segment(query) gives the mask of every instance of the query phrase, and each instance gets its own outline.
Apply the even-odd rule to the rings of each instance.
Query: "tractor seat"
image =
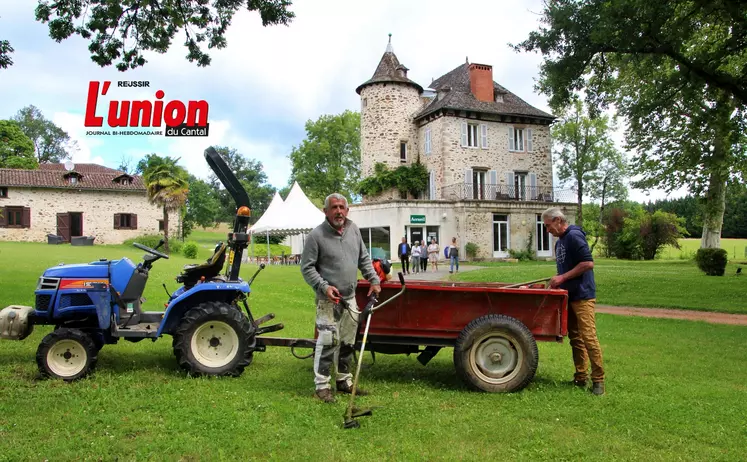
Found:
[[[190,287],[194,285],[204,277],[207,281],[213,278],[219,274],[225,262],[227,245],[225,243],[221,243],[216,246],[214,253],[205,263],[199,264],[185,265],[182,274],[177,277],[177,282],[184,283],[185,287]]]

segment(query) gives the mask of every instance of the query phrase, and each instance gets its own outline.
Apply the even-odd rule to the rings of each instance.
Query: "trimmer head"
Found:
[[[346,415],[343,426],[344,429],[359,428],[360,426],[359,422],[355,419],[366,416],[372,416],[372,409],[368,408],[361,409],[357,408],[353,408],[350,416]]]

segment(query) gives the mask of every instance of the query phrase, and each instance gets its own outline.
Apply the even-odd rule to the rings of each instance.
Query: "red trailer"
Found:
[[[385,354],[418,354],[418,360],[425,366],[443,347],[454,347],[454,364],[458,374],[471,388],[488,392],[511,392],[521,390],[533,379],[538,365],[538,352],[536,341],[562,341],[567,334],[567,290],[547,289],[544,284],[530,284],[520,287],[505,283],[490,283],[406,281],[406,289],[403,294],[374,313],[371,319],[365,350]],[[266,345],[312,348],[316,342],[312,339],[271,338],[261,336],[257,338],[258,349],[263,350]],[[398,294],[403,288],[399,282],[390,281],[382,284],[379,305]],[[367,281],[359,281],[356,295],[358,307],[364,307],[368,301],[367,293],[370,285]],[[358,341],[360,346],[365,326],[365,319],[361,319]]]

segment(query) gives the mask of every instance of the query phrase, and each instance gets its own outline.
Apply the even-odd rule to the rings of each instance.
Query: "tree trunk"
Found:
[[[599,239],[600,232],[603,228],[603,213],[605,205],[606,188],[609,175],[605,175],[602,185],[601,200],[600,210],[599,215],[599,226],[595,234],[595,239],[590,248],[590,252],[593,256],[594,249]]]
[[[728,177],[728,168],[727,161],[731,147],[729,141],[730,137],[729,122],[733,108],[726,97],[722,97],[717,102],[714,120],[715,135],[713,145],[713,152],[709,160],[708,165],[710,172],[709,181],[704,210],[703,223],[703,231],[701,241],[701,248],[720,248],[721,231],[725,209],[726,193],[726,184]]]
[[[583,184],[583,180],[579,177],[578,182],[577,204],[578,210],[576,220],[576,225],[583,228],[583,217],[582,206]]]
[[[721,231],[725,209],[726,191],[726,173],[719,169],[711,173],[709,183],[704,210],[703,231],[701,241],[701,248],[720,248]]]
[[[164,205],[163,210],[164,232],[164,247],[165,253],[169,254],[169,241],[168,243],[169,235],[169,229],[168,212],[166,207]]]

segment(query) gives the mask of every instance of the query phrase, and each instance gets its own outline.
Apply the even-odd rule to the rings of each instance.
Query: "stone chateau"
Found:
[[[428,189],[415,195],[394,189],[375,196],[364,196],[361,204],[351,205],[350,218],[358,224],[374,257],[386,257],[397,261],[397,245],[404,236],[409,243],[435,238],[442,250],[456,236],[462,260],[467,242],[478,245],[477,259],[510,259],[510,249],[523,250],[529,247],[541,258],[553,258],[554,240],[543,226],[540,213],[552,205],[562,207],[573,222],[576,212],[575,198],[572,191],[554,189],[550,129],[555,117],[532,106],[494,81],[491,65],[465,62],[432,82],[425,88],[408,77],[408,69],[400,63],[392,48],[390,34],[389,43],[372,77],[356,88],[361,100],[361,140],[362,174],[364,178],[374,174],[375,164],[382,163],[391,170],[418,162],[425,166],[429,174]]]
[[[95,237],[93,244],[119,244],[128,239],[145,234],[159,234],[163,229],[163,210],[149,203],[147,198],[146,189],[140,176],[132,176],[120,171],[94,164],[78,164],[70,171],[66,170],[64,164],[41,164],[38,170],[0,169],[0,240],[13,241],[47,242],[49,235],[60,236],[62,241],[69,243],[72,238],[84,236]],[[171,236],[176,235],[178,226],[178,214],[169,214],[169,232]]]

